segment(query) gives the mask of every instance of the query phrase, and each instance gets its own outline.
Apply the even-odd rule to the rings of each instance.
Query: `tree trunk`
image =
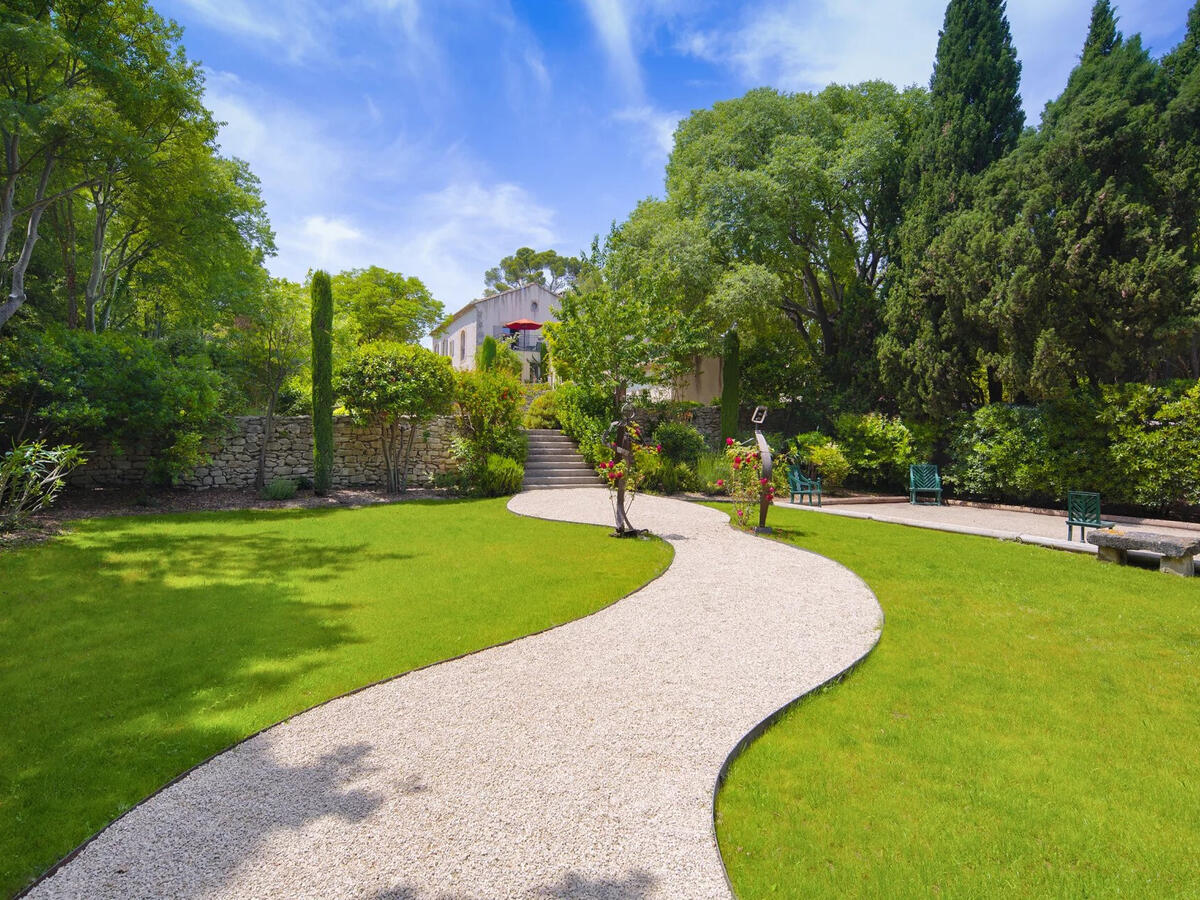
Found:
[[[415,434],[418,424],[414,422],[409,424],[408,429],[408,437],[403,464],[400,475],[400,490],[402,493],[407,491],[407,480],[412,449],[415,438]]]
[[[381,435],[385,465],[385,488],[387,493],[397,493],[396,466],[396,451],[397,427],[394,423],[382,426]]]
[[[54,156],[48,152],[29,217],[24,245],[13,267],[10,293],[8,298],[0,307],[0,327],[3,327],[25,302],[24,276],[32,258],[32,253],[37,240],[40,221],[45,209],[44,199],[54,164]]]

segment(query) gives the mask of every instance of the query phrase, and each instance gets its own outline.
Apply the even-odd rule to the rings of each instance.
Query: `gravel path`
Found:
[[[874,597],[858,577],[829,560],[731,530],[725,514],[685,502],[642,496],[632,508],[632,519],[675,545],[675,561],[662,577],[608,609],[551,631],[402,677],[314,709],[229,750],[126,815],[30,894],[37,898],[235,897],[490,898],[715,898],[729,895],[713,832],[711,792],[729,750],[761,719],[858,661],[877,641],[883,615]],[[519,514],[596,524],[612,522],[607,490],[587,489],[534,491],[514,497],[509,507]],[[564,559],[563,564],[587,567],[587,559]]]

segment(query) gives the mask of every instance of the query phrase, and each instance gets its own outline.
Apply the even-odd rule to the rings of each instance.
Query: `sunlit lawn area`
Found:
[[[777,508],[770,513],[777,537],[833,558],[862,575],[877,595],[887,617],[879,647],[849,678],[800,703],[735,762],[717,804],[719,843],[740,897],[1196,896],[1200,876],[1200,582],[1143,570],[1104,566],[1087,557],[990,540]]]
[[[348,690],[452,656],[485,647],[591,613],[642,585],[668,566],[671,550],[663,541],[610,541],[604,529],[516,517],[506,511],[504,500],[399,504],[361,509],[218,513],[88,520],[76,524],[71,535],[0,556],[0,895],[10,894],[110,820],[193,764],[264,727]]]

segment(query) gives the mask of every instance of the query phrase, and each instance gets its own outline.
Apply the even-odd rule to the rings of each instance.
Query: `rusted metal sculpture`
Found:
[[[756,427],[754,434],[760,455],[761,464],[760,505],[759,523],[753,531],[757,534],[769,534],[773,531],[766,523],[767,515],[771,504],[772,464],[771,450],[759,427]],[[752,423],[760,427],[765,421],[767,410],[766,406],[757,406],[752,417]]]
[[[602,438],[603,442],[615,452],[618,463],[625,463],[625,475],[616,479],[616,498],[614,506],[616,525],[614,537],[635,537],[641,534],[642,530],[634,528],[628,519],[628,509],[632,494],[627,484],[633,475],[634,465],[633,441],[635,427],[634,418],[635,412],[633,406],[624,400],[624,391],[618,391],[616,396],[619,406],[619,417],[608,426]]]

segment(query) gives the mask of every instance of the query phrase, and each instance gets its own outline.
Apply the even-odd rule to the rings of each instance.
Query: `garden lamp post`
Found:
[[[766,523],[768,511],[770,504],[772,473],[772,458],[770,448],[761,430],[761,426],[765,421],[767,410],[767,406],[757,406],[753,414],[752,422],[756,427],[754,433],[761,460],[761,470],[759,522],[753,531],[757,534],[769,534],[773,531]]]

